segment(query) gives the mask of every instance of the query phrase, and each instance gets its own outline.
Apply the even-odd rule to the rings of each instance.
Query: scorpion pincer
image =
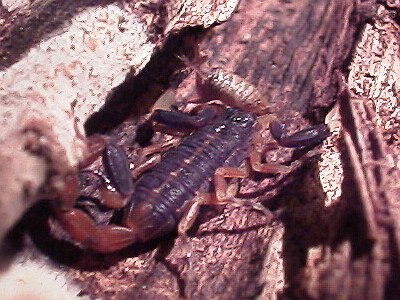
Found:
[[[200,117],[196,116],[188,116],[179,112],[155,111],[154,118],[171,126],[186,126],[195,130],[190,135],[184,138],[176,147],[165,152],[162,156],[158,164],[143,173],[134,183],[132,187],[124,181],[133,179],[126,177],[114,180],[117,184],[128,185],[129,198],[121,203],[123,216],[119,224],[97,225],[84,211],[74,207],[59,211],[58,221],[74,240],[86,248],[103,253],[116,251],[136,242],[145,242],[162,236],[177,229],[182,234],[194,223],[199,206],[205,204],[224,204],[230,202],[238,203],[232,195],[228,195],[226,178],[243,178],[249,175],[249,166],[256,171],[266,173],[288,173],[291,167],[281,165],[261,163],[261,156],[259,148],[251,148],[252,144],[259,142],[257,135],[256,115],[236,108],[226,108],[222,114],[215,116],[208,111]],[[326,128],[312,127],[292,136],[284,134],[282,128],[275,124],[275,138],[283,145],[287,139],[289,147],[300,147],[320,142],[328,134]],[[115,170],[127,163],[122,154],[112,146],[110,158],[115,162]],[[209,193],[210,181],[214,182],[215,193]],[[257,210],[264,206],[257,203],[251,205]]]

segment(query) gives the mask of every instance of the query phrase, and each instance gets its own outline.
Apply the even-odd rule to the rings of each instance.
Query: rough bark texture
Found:
[[[31,210],[11,235],[29,227],[34,244],[28,243],[19,255],[25,263],[14,262],[2,278],[6,278],[14,267],[44,261],[37,247],[55,262],[57,273],[67,276],[75,293],[70,299],[83,297],[113,299],[255,299],[297,298],[304,299],[379,299],[400,297],[396,279],[399,275],[399,226],[398,221],[400,111],[398,107],[400,74],[398,14],[390,9],[400,6],[395,0],[380,3],[347,0],[261,1],[243,1],[228,21],[211,29],[187,31],[186,27],[197,25],[204,27],[226,20],[236,6],[236,1],[131,2],[125,3],[81,1],[63,8],[58,1],[23,2],[12,12],[1,11],[3,27],[0,32],[2,77],[0,112],[2,116],[0,185],[4,184],[0,210],[3,215],[0,233],[4,233],[27,208],[43,194],[48,197],[57,193],[57,183],[74,170],[84,148],[75,145],[74,117],[91,132],[106,132],[118,138],[124,146],[129,145],[129,132],[135,129],[138,117],[169,87],[181,81],[175,73],[181,66],[175,55],[184,49],[186,37],[195,34],[204,38],[200,48],[208,54],[207,64],[237,73],[257,86],[270,100],[273,112],[292,130],[323,121],[330,108],[335,107],[326,119],[332,128],[333,135],[324,145],[321,163],[312,158],[290,176],[252,177],[241,182],[240,197],[264,201],[270,210],[280,210],[280,219],[271,224],[263,214],[243,208],[204,209],[187,241],[171,236],[162,241],[132,247],[112,255],[94,255],[48,237],[46,203]],[[179,99],[189,100],[196,97],[192,74],[175,89]],[[281,149],[267,154],[267,160],[281,162],[298,157],[298,153]],[[37,26],[44,17],[50,26]],[[61,271],[58,261],[66,265]]]
[[[343,90],[337,113],[343,127],[340,149],[344,171],[340,207],[332,225],[332,248],[324,249],[313,249],[310,253],[310,257],[302,284],[306,286],[306,294],[314,298],[333,299],[376,299],[399,298],[399,290],[397,282],[399,271],[398,201],[399,189],[399,124],[400,116],[398,87],[399,73],[399,28],[393,18],[395,14],[382,6],[378,6],[372,22],[364,26],[359,40],[353,52],[353,61],[349,67],[350,72],[347,80],[348,90]]]

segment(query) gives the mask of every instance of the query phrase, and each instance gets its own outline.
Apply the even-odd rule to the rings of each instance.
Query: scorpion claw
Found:
[[[124,227],[108,225],[101,226],[97,226],[92,219],[82,211],[78,209],[73,209],[59,214],[59,220],[61,225],[69,234],[73,240],[85,247],[103,253],[113,252],[127,247],[135,241],[135,236],[132,230]]]
[[[199,111],[196,115],[192,116],[187,114],[176,111],[155,110],[152,116],[152,119],[157,122],[170,127],[182,129],[186,129],[191,130],[200,128],[207,124],[207,122],[214,118],[217,112],[215,108],[211,106],[207,106]]]
[[[322,142],[326,138],[330,135],[330,132],[328,126],[324,124],[313,126],[310,127],[297,132],[291,135],[287,135],[284,131],[284,126],[279,123],[279,122],[274,120],[270,124],[270,131],[272,135],[278,142],[282,146],[292,148],[313,146],[318,144]]]

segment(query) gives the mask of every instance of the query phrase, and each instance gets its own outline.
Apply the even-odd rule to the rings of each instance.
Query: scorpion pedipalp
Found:
[[[282,146],[291,148],[306,147],[316,145],[322,142],[326,138],[330,135],[329,127],[327,125],[323,124],[312,126],[297,132],[289,135],[284,131],[284,127],[278,121],[274,120],[270,124],[269,128],[272,135],[278,142]]]
[[[92,219],[81,210],[74,208],[67,211],[62,212],[58,214],[58,221],[69,234],[73,240],[77,242],[86,248],[102,253],[113,252],[126,247],[136,241],[135,233],[132,229],[120,226],[110,225],[96,225]]]

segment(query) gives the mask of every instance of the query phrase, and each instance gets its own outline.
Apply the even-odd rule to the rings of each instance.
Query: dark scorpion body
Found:
[[[186,232],[193,222],[200,204],[223,204],[232,201],[236,203],[226,192],[226,177],[243,178],[249,176],[249,166],[238,167],[249,156],[249,165],[256,171],[266,173],[285,173],[291,171],[288,166],[263,164],[259,160],[261,156],[259,151],[250,149],[253,142],[252,137],[256,130],[256,115],[233,108],[228,108],[218,117],[214,118],[210,117],[197,119],[177,112],[159,112],[159,118],[171,126],[174,118],[178,126],[187,125],[196,129],[176,146],[163,154],[158,164],[143,173],[133,185],[131,176],[127,176],[127,161],[116,144],[112,143],[106,146],[105,161],[115,187],[122,194],[127,197],[116,206],[114,202],[110,207],[123,209],[123,216],[120,224],[97,225],[86,213],[76,207],[68,207],[60,211],[58,218],[60,223],[73,239],[85,247],[100,252],[112,252],[123,248],[135,242],[145,242],[162,236],[174,230],[178,226],[180,233]],[[285,135],[279,124],[272,123],[273,136],[285,147],[298,147],[320,142],[327,134],[326,127],[315,126],[289,136]],[[206,189],[214,178],[215,194],[212,198]],[[258,205],[253,205],[254,209],[259,209]]]
[[[141,228],[137,238],[142,241],[157,237],[175,229],[181,218],[186,203],[192,200],[200,189],[210,181],[218,167],[223,166],[227,160],[236,154],[244,151],[249,143],[255,119],[254,114],[242,112],[236,109],[228,109],[224,115],[212,123],[201,128],[191,135],[187,137],[175,148],[165,153],[160,163],[140,177],[135,186],[135,191],[126,210],[129,228]],[[243,156],[236,161],[240,164],[245,157]]]
[[[262,162],[265,144],[260,132],[268,126],[274,139],[283,147],[306,147],[318,144],[329,135],[329,129],[324,125],[313,126],[291,135],[286,134],[284,128],[270,112],[268,99],[259,92],[256,87],[239,76],[218,68],[207,71],[199,68],[203,60],[196,45],[193,61],[181,56],[182,61],[191,69],[195,70],[197,88],[203,101],[218,99],[225,104],[218,106],[212,101],[199,106],[199,110],[195,109],[188,114],[176,111],[153,111],[152,121],[159,125],[172,129],[173,135],[181,130],[189,135],[180,141],[150,146],[142,152],[143,157],[166,149],[170,149],[153,161],[130,170],[127,158],[123,151],[116,143],[108,142],[92,151],[88,161],[92,161],[104,147],[103,164],[109,179],[121,196],[116,198],[104,189],[99,200],[101,204],[112,209],[122,210],[122,219],[113,224],[98,225],[90,215],[76,207],[76,194],[70,191],[78,185],[73,177],[66,185],[69,189],[62,198],[60,207],[56,208],[58,221],[69,235],[82,246],[100,252],[112,252],[126,247],[135,242],[145,242],[162,236],[178,228],[179,234],[184,234],[194,222],[200,205],[233,203],[237,205],[248,205],[249,201],[240,201],[228,193],[226,178],[244,178],[249,176],[251,170],[263,173],[288,173],[294,168],[287,166]],[[266,212],[265,208],[259,203],[250,202],[250,207]],[[210,182],[214,187],[214,192],[209,191]],[[132,175],[139,178],[133,184]],[[226,103],[237,108],[226,108]]]

